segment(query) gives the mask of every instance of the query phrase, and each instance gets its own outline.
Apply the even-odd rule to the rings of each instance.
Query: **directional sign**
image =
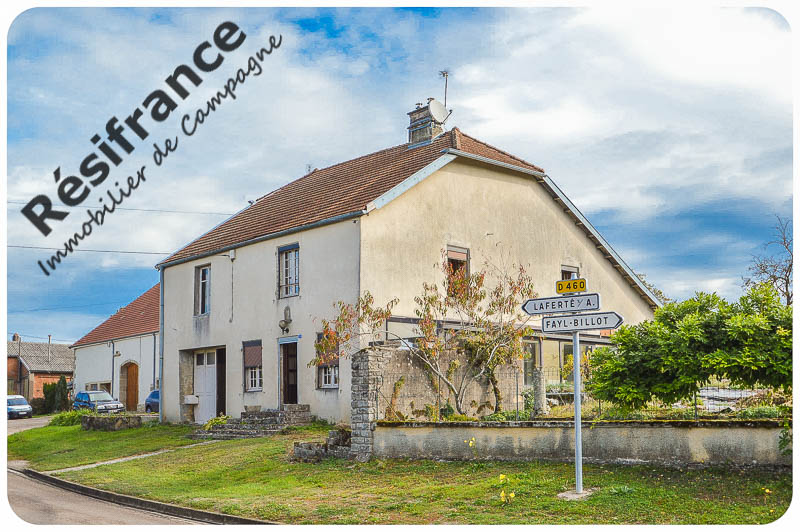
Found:
[[[600,296],[596,293],[568,296],[531,299],[527,300],[523,305],[522,310],[530,315],[585,311],[596,310],[600,310]]]
[[[623,317],[613,311],[608,312],[551,317],[544,317],[542,320],[542,331],[546,333],[549,332],[568,332],[593,330],[616,329],[623,321]]]
[[[587,290],[587,284],[585,279],[572,279],[568,280],[564,280],[556,281],[556,293],[562,294],[567,293],[583,292]]]

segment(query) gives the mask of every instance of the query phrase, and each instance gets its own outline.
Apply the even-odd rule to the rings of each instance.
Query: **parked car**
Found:
[[[32,418],[32,408],[24,397],[20,395],[10,395],[7,399],[7,405],[8,419],[25,417]]]
[[[106,391],[102,390],[98,391],[85,391],[77,393],[73,406],[73,410],[86,409],[94,410],[100,413],[119,413],[125,411],[125,406]]]
[[[159,412],[160,400],[159,390],[157,389],[151,392],[148,396],[145,401],[145,411],[148,413],[155,412],[155,413]]]

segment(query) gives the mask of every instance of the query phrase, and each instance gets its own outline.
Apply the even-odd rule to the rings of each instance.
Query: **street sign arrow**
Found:
[[[598,293],[579,294],[578,295],[530,299],[525,302],[522,307],[523,311],[530,315],[548,314],[555,313],[587,311],[600,309],[600,297]]]
[[[623,317],[613,311],[608,312],[551,317],[546,317],[542,318],[542,331],[546,333],[549,332],[570,332],[592,330],[616,329],[623,321]]]

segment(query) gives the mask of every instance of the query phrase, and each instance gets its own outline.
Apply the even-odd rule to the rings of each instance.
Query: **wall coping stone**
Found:
[[[666,427],[709,428],[743,427],[756,428],[778,428],[782,426],[782,421],[778,419],[752,420],[738,419],[723,419],[717,420],[701,419],[699,420],[609,420],[583,421],[582,426],[590,429],[596,427],[618,427],[622,426],[635,427]],[[574,421],[557,420],[547,421],[466,421],[439,422],[429,421],[389,421],[383,420],[375,422],[378,427],[395,428],[446,428],[450,427],[487,428],[562,428],[574,426]]]

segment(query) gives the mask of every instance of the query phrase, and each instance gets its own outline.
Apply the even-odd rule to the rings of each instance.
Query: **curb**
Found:
[[[210,524],[226,525],[239,524],[263,525],[276,523],[189,508],[116,493],[86,486],[51,476],[40,472],[27,468],[20,471],[27,477],[87,496],[121,505],[166,515],[188,519]]]

